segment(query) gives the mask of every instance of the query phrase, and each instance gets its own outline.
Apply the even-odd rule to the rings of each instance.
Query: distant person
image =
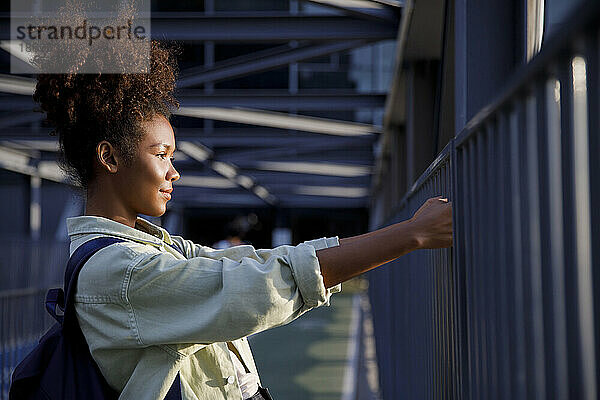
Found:
[[[340,283],[417,249],[450,247],[452,243],[451,204],[443,198],[429,199],[410,219],[369,233],[348,238],[322,238],[293,246],[285,245],[270,249],[258,249],[245,245],[219,250],[189,241],[143,219],[137,215],[161,216],[173,195],[173,184],[181,177],[172,164],[176,145],[168,108],[178,105],[172,95],[176,77],[176,64],[173,53],[157,42],[152,42],[149,74],[39,74],[34,96],[58,134],[65,168],[85,189],[86,203],[84,215],[67,219],[71,253],[90,239],[106,236],[126,239],[102,249],[89,259],[80,273],[75,296],[77,317],[93,357],[110,386],[119,392],[121,399],[163,399],[171,387],[184,399],[262,399],[270,397],[264,392],[246,336],[291,322],[311,309],[327,304],[331,295],[340,290]]]
[[[225,238],[213,244],[212,247],[216,249],[224,249],[244,244],[248,244],[243,240],[248,231],[251,227],[251,223],[250,221],[251,217],[256,217],[252,213],[250,217],[240,216],[237,217],[232,221],[227,224],[225,230]]]

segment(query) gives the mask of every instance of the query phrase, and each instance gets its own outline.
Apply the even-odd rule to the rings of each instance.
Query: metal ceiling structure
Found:
[[[186,207],[312,207],[327,208],[368,207],[375,148],[382,131],[380,123],[374,116],[365,122],[364,113],[382,116],[388,90],[364,90],[357,84],[327,88],[309,88],[299,85],[299,75],[314,68],[325,69],[333,78],[340,74],[346,77],[353,71],[339,65],[340,55],[384,41],[396,40],[403,3],[389,0],[333,0],[289,1],[289,11],[216,11],[214,2],[206,0],[202,12],[152,12],[152,37],[182,42],[188,54],[200,54],[201,61],[183,60],[176,95],[182,105],[173,118],[178,149],[175,165],[183,177],[177,184],[173,204]],[[9,13],[0,16],[0,113],[0,167],[45,179],[64,181],[56,167],[57,144],[31,98],[35,82],[32,76],[10,75]],[[248,80],[287,68],[286,83],[277,88],[248,85]],[[242,44],[256,45],[257,50],[230,57],[219,57],[215,48]],[[313,61],[325,58],[327,62],[318,64]],[[382,56],[394,59],[394,52]]]

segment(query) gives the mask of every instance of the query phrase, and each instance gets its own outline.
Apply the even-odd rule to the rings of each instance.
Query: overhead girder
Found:
[[[291,14],[286,12],[221,13],[211,14],[185,12],[187,13],[153,13],[151,23],[151,34],[153,38],[160,39],[188,41],[239,42],[281,42],[295,40],[309,40],[317,42],[339,40],[377,40],[394,39],[397,34],[398,21],[383,22],[345,16]]]
[[[186,88],[210,82],[216,82],[244,76],[265,71],[309,59],[356,48],[372,42],[367,40],[351,40],[347,41],[319,44],[301,43],[296,47],[291,47],[287,44],[276,48],[260,51],[220,62],[211,67],[194,67],[181,71],[177,84],[177,88]]]
[[[329,147],[336,146],[341,148],[370,147],[376,142],[378,136],[350,137],[345,137],[297,132],[292,132],[277,130],[264,130],[249,128],[243,129],[217,128],[211,133],[206,133],[200,128],[175,128],[175,135],[176,141],[196,141],[211,148],[218,147],[248,147],[259,148],[307,146],[313,143],[317,146]],[[48,140],[57,143],[57,136],[50,136],[51,128],[43,127],[34,132],[29,127],[12,127],[12,128],[0,131],[0,140],[17,140],[22,142],[31,143],[31,146],[35,146],[35,142],[41,142],[43,146],[42,150],[48,150]]]
[[[290,132],[280,131],[274,134],[268,133],[252,132],[252,129],[248,129],[245,134],[243,129],[238,132],[227,129],[215,129],[214,134],[193,135],[182,128],[176,131],[176,139],[187,138],[191,140],[197,140],[210,147],[225,147],[232,146],[261,148],[280,147],[299,147],[311,142],[319,143],[320,146],[338,146],[346,148],[357,147],[370,147],[376,142],[377,136],[367,137],[344,137],[315,134],[306,134],[299,132]]]
[[[229,189],[212,189],[185,187],[174,185],[174,197],[179,205],[195,207],[216,207],[233,206],[256,207],[268,207],[269,205],[264,202],[259,198],[251,194]],[[283,193],[278,193],[278,207],[290,207],[345,208],[359,208],[367,206],[368,197],[360,197],[356,198],[348,197],[319,196],[305,195],[294,193]]]
[[[337,162],[349,160],[353,160],[359,163],[371,162],[374,160],[372,148],[358,148],[348,149],[339,147],[335,149],[329,148],[319,151],[319,149],[314,147],[308,149],[301,147],[297,149],[281,149],[277,148],[273,149],[237,151],[232,152],[224,151],[218,151],[220,160],[236,163],[241,167],[258,160],[266,160],[273,161],[288,160],[292,158],[297,161],[310,162],[321,159],[326,159],[330,161]]]
[[[306,111],[317,111],[330,110],[334,111],[345,110],[353,110],[357,108],[382,108],[385,103],[386,94],[360,94],[343,90],[308,90],[301,93],[291,94],[286,91],[244,90],[237,90],[230,93],[224,91],[207,94],[200,90],[188,90],[180,91],[178,97],[182,107],[238,107],[271,110],[287,110],[292,109]]]
[[[351,177],[310,174],[285,172],[258,170],[242,170],[242,172],[258,181],[265,186],[269,186],[276,183],[289,182],[294,182],[294,184],[303,185],[335,186],[350,187],[360,186],[365,187],[369,187],[370,183],[370,175],[356,176]],[[203,173],[191,168],[179,168],[176,163],[176,167],[182,176],[207,177],[213,177],[214,174]]]
[[[265,173],[267,171],[249,171],[248,174],[258,179],[266,186],[270,187],[274,184],[284,182],[292,182],[298,185],[311,185],[334,186],[350,187],[361,186],[366,188],[370,188],[370,176],[352,177],[353,178],[345,177],[318,175],[304,174],[294,174],[277,172]]]
[[[368,136],[382,132],[380,128],[371,124],[360,123],[343,120],[302,115],[295,113],[285,113],[253,108],[252,109],[236,107],[181,107],[173,112],[178,116],[229,122],[240,124],[275,128],[287,130],[309,132],[340,136]]]
[[[197,161],[200,165],[205,166],[211,169],[216,173],[224,177],[229,180],[237,186],[243,187],[245,191],[252,193],[266,203],[273,205],[277,203],[277,198],[270,193],[258,182],[251,180],[242,173],[237,165],[214,157],[214,152],[211,152],[209,149],[199,148],[197,144],[185,141],[180,143],[179,148],[189,157]],[[199,158],[198,150],[201,153]]]
[[[178,205],[193,207],[216,207],[233,206],[256,207],[268,207],[269,205],[254,195],[244,192],[236,192],[231,189],[223,189],[218,192],[213,191],[209,191],[205,189],[180,187],[174,186],[174,197]]]
[[[9,127],[5,129],[0,129],[0,140],[39,141],[46,141],[51,140],[57,142],[57,136],[50,136],[51,131],[52,133],[52,128],[45,127],[41,127],[34,130],[29,127],[25,127],[21,126],[19,127],[13,126],[15,127]],[[30,111],[32,115],[35,112]]]
[[[280,207],[297,208],[361,208],[368,207],[369,197],[360,197],[356,198],[340,197],[323,196],[305,195],[297,193],[291,193],[287,194],[279,194],[278,196]]]
[[[401,8],[396,5],[384,4],[368,0],[354,0],[350,1],[328,0],[301,0],[303,1],[334,9],[349,15],[376,20],[393,22],[398,20]]]
[[[311,111],[334,110],[353,110],[359,108],[382,108],[385,103],[386,94],[358,94],[351,92],[330,90],[316,91],[312,90],[296,94],[290,94],[286,92],[282,92],[259,90],[239,90],[227,93],[223,91],[207,94],[200,90],[187,89],[180,92],[177,96],[182,107],[238,107],[271,110],[287,110],[291,109]],[[30,96],[12,95],[0,96],[0,110],[35,110],[38,106]]]
[[[352,166],[368,166],[372,165],[372,159],[362,159],[347,157],[345,158],[341,156],[336,158],[328,154],[326,160],[329,162],[342,164]],[[260,162],[264,161],[273,162],[282,162],[289,161],[291,157],[282,157],[282,159],[278,159],[274,158],[267,160],[255,161],[257,160],[238,160],[236,165],[240,168],[245,169],[260,169]],[[292,160],[305,163],[316,163],[323,162],[324,158],[323,156],[314,155],[312,156],[299,157],[297,160],[295,158]]]
[[[177,135],[177,142],[187,141],[205,146],[215,153],[219,154],[219,159],[237,164],[268,160],[273,161],[287,161],[291,159],[301,162],[312,162],[324,159],[337,162],[346,162],[350,164],[371,164],[374,158],[373,147],[373,142],[344,140],[337,141],[324,138],[298,140],[294,145],[278,145],[274,142],[270,145],[254,146],[251,140],[246,139],[247,143],[239,143],[231,142],[228,146],[216,145],[208,140],[203,140],[199,137],[191,137],[187,139],[182,139]],[[257,140],[264,143],[268,138],[264,137]],[[282,134],[287,137],[295,134]]]
[[[151,38],[161,40],[235,42],[282,42],[294,40],[304,40],[321,41],[366,39],[373,40],[395,39],[399,22],[363,19],[345,16],[293,14],[286,12],[256,12],[248,13],[222,12],[210,14],[191,12],[156,12],[151,14]],[[0,40],[10,40],[10,13],[0,13]]]
[[[4,130],[5,129],[22,124],[37,122],[45,118],[44,114],[37,112],[26,111],[22,112],[10,112],[10,115],[0,117],[0,129]]]
[[[335,8],[349,15],[310,15],[273,12],[212,14],[186,13],[153,13],[152,18],[152,37],[197,42],[202,41],[225,42],[273,42],[299,41],[295,48],[288,45],[227,60],[207,68],[194,68],[183,71],[178,82],[178,97],[183,107],[239,107],[272,110],[294,111],[353,110],[359,108],[383,108],[385,103],[385,94],[365,94],[336,90],[307,91],[299,94],[271,91],[244,91],[207,93],[189,88],[195,85],[231,79],[354,48],[376,41],[397,38],[397,11],[391,7],[375,8],[382,11],[340,6]],[[225,129],[217,127],[211,134],[199,128],[176,128],[176,141],[196,142],[215,150],[215,160],[234,164],[240,174],[250,177],[276,197],[279,207],[367,207],[368,197],[344,197],[303,194],[296,192],[297,187],[328,187],[367,190],[370,186],[370,173],[357,176],[336,176],[260,169],[260,162],[267,160],[281,162],[292,159],[296,162],[324,162],[371,167],[373,160],[372,147],[379,136],[350,137],[290,131],[279,129]],[[265,207],[267,203],[250,191],[239,186],[228,189],[218,189],[176,186],[177,203],[220,208],[224,205]],[[19,124],[39,120],[41,113],[28,113],[38,106],[28,96],[0,95],[0,110],[23,111],[17,118],[0,120],[0,127],[8,128],[0,131],[0,139],[43,139],[46,143],[56,139],[47,135],[52,130],[45,127],[37,129],[14,127]],[[210,167],[190,159],[176,164],[183,174],[210,173]],[[7,38],[9,20],[6,15],[0,15],[0,37]],[[324,3],[319,0],[309,0],[315,3]],[[233,151],[225,146],[240,149]],[[392,1],[380,0],[381,4]]]
[[[152,12],[150,25],[152,38],[162,40],[233,42],[281,42],[293,40],[309,40],[320,41],[366,39],[374,40],[395,39],[399,20],[368,19],[344,16],[305,14],[292,14],[288,12],[279,12],[260,11],[251,13],[221,12],[209,14],[194,12]],[[0,13],[0,40],[10,40],[10,13]]]
[[[278,182],[273,182],[268,186],[270,191],[278,195],[293,194],[316,195],[316,196],[331,197],[354,198],[366,197],[366,193],[368,193],[369,186],[365,185],[321,185],[316,183],[300,184],[293,182],[280,181]],[[316,191],[321,190],[321,194],[309,194],[309,192],[304,193],[304,190],[311,190]],[[340,194],[338,195],[332,194],[336,190]],[[331,192],[327,192],[328,188]]]
[[[188,197],[178,199],[177,203],[179,207],[201,208],[246,207],[258,208],[267,207],[265,204],[261,204],[257,199],[250,196],[239,195],[227,193],[216,195],[207,195],[202,198],[202,194],[190,195]],[[286,197],[284,201],[281,202],[277,205],[282,208],[315,208],[324,209],[363,208],[368,206],[368,199],[364,198],[355,199],[351,198],[337,198],[325,197],[313,198],[314,196],[291,195]]]

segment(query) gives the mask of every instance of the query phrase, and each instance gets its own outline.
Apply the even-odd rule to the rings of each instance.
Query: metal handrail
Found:
[[[430,177],[433,174],[450,159],[454,148],[454,140],[451,140],[438,155],[434,161],[429,166],[419,177],[399,202],[398,205],[393,208],[389,215],[393,217],[398,215],[406,206],[411,198],[419,191],[422,186]],[[381,227],[386,223],[382,223],[379,227]]]
[[[528,63],[519,68],[511,77],[498,96],[490,103],[473,116],[455,138],[455,146],[461,145],[471,134],[479,129],[497,112],[506,106],[516,96],[523,92],[523,88],[529,86],[528,83],[544,75],[554,64],[556,59],[569,54],[573,45],[573,41],[579,38],[585,31],[596,28],[600,11],[600,1],[584,1],[573,9],[560,28],[544,41],[540,52]],[[575,43],[575,47],[581,47],[580,43]]]
[[[495,100],[478,112],[412,185],[386,222],[408,218],[426,198],[441,190],[453,200],[454,247],[450,250],[420,250],[391,262],[390,266],[369,272],[376,336],[382,383],[385,398],[455,398],[476,399],[492,397],[521,399],[553,393],[557,398],[595,399],[600,391],[600,327],[600,280],[597,273],[600,250],[600,214],[594,206],[600,201],[600,162],[594,158],[598,144],[600,75],[599,34],[600,1],[589,1],[578,5],[567,19],[567,23],[545,43],[540,53],[528,64],[518,69]]]
[[[9,299],[13,298],[24,297],[47,292],[51,288],[56,287],[60,287],[60,284],[54,284],[56,285],[51,285],[46,288],[39,288],[35,287],[27,288],[13,289],[0,291],[0,300],[5,299]]]

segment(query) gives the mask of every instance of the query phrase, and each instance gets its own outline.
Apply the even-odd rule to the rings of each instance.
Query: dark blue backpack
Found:
[[[77,320],[74,307],[74,294],[79,273],[86,261],[99,250],[110,245],[125,240],[109,237],[101,237],[84,243],[74,253],[69,260],[65,274],[64,289],[51,289],[46,296],[46,309],[58,322],[41,338],[39,343],[29,355],[18,365],[13,373],[9,396],[9,400],[60,400],[76,400],[117,399],[119,394],[109,386],[92,357]],[[181,399],[180,379],[178,375],[164,400],[171,400]],[[58,307],[64,313],[59,313]]]

